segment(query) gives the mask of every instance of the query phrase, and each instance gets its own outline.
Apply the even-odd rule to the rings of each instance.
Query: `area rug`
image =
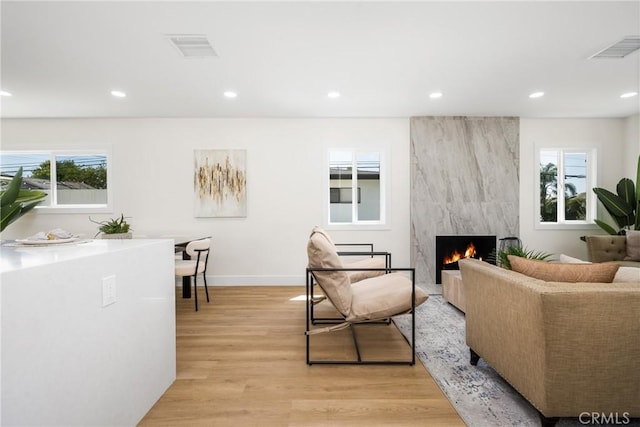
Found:
[[[464,314],[446,302],[441,295],[431,295],[427,301],[416,309],[416,354],[464,421],[469,427],[508,426],[540,426],[540,418],[534,407],[529,403],[481,359],[477,366],[472,366],[469,362],[469,349],[465,342],[465,325]],[[410,339],[410,315],[394,317],[395,323],[403,334]],[[563,418],[557,423],[558,427],[585,426],[578,418]],[[640,427],[640,420],[632,419],[626,426]],[[618,421],[625,421],[621,413]],[[588,425],[607,425],[605,424],[592,424]]]

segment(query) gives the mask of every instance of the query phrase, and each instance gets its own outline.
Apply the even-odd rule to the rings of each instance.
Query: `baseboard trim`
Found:
[[[293,276],[238,276],[212,275],[207,277],[207,284],[210,286],[305,286],[305,275]],[[197,282],[198,286],[203,286],[201,275]],[[179,277],[175,284],[181,287],[181,280]]]

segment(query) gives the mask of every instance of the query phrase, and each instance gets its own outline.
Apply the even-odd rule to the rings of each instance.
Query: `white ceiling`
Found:
[[[394,2],[215,2],[5,1],[1,1],[1,87],[14,95],[0,98],[1,117],[403,117],[425,115],[508,115],[528,117],[626,117],[640,112],[640,97],[621,99],[621,93],[640,90],[640,51],[621,59],[593,60],[589,56],[626,36],[640,35],[640,1],[560,2]],[[219,58],[183,58],[167,40],[165,34],[206,34]],[[109,95],[116,88],[128,94],[123,100]],[[229,100],[222,95],[225,90],[237,91],[239,97]],[[444,96],[436,101],[427,97],[432,91],[442,91]],[[536,90],[547,94],[538,100],[527,97]],[[328,99],[327,92],[335,90],[343,95],[337,99]]]

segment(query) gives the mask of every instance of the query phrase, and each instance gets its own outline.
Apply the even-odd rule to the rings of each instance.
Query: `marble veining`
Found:
[[[410,119],[411,151],[411,252],[412,263],[416,268],[417,282],[428,288],[431,293],[440,293],[439,286],[435,286],[435,235],[480,235],[495,234],[499,238],[518,235],[519,225],[519,119],[515,117],[452,117],[414,117]]]

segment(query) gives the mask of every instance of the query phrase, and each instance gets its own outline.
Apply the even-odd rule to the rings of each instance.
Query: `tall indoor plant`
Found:
[[[636,184],[630,178],[622,178],[618,183],[616,187],[616,194],[606,189],[597,187],[593,189],[599,200],[613,219],[617,227],[608,224],[598,219],[595,220],[596,224],[608,233],[613,235],[620,234],[624,234],[624,230],[640,230],[640,157],[639,155],[636,176]]]
[[[0,191],[0,208],[1,212],[0,231],[3,231],[7,226],[21,217],[45,199],[47,195],[44,191],[21,189],[23,168],[21,166],[18,171],[12,179],[5,190]]]

